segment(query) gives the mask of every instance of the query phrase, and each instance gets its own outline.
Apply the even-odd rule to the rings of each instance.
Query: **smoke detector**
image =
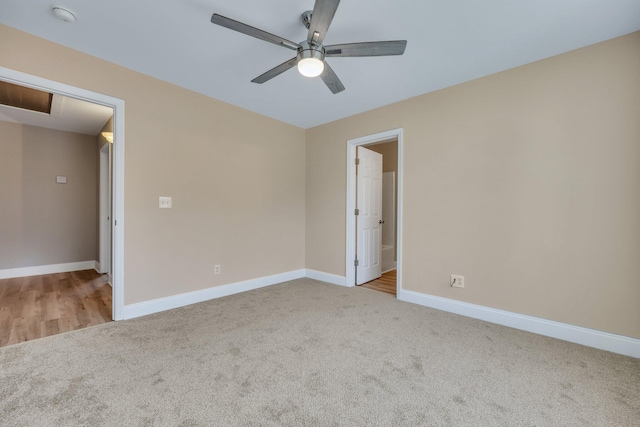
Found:
[[[53,15],[54,14],[57,18],[66,22],[70,22],[71,23],[75,22],[76,18],[75,14],[69,10],[63,7],[57,6],[52,8]]]

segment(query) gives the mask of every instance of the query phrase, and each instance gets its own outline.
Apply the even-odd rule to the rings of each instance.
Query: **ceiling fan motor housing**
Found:
[[[323,46],[319,44],[311,43],[304,41],[299,43],[301,47],[298,50],[298,60],[300,60],[308,58],[312,58],[317,59],[321,61],[324,61],[325,54],[325,50]]]

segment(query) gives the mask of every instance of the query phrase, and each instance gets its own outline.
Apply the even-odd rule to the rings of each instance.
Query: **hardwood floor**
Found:
[[[108,322],[112,320],[112,290],[106,274],[102,275],[93,270],[71,272],[0,280],[0,347]]]
[[[394,295],[396,295],[396,270],[392,270],[385,273],[379,278],[361,285],[359,286],[366,288],[387,293]]]

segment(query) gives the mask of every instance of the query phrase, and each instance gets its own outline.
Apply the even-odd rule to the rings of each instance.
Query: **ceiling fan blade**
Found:
[[[341,44],[337,45],[325,46],[325,57],[356,57],[379,56],[402,55],[404,52],[407,44],[407,40],[398,40],[396,41],[366,42]]]
[[[257,83],[261,84],[271,79],[296,66],[299,58],[295,57],[279,65],[259,76],[252,80],[253,83]]]
[[[265,41],[291,49],[296,50],[300,47],[298,44],[291,41],[256,28],[215,13],[211,16],[211,22],[224,27]]]
[[[325,37],[340,2],[340,0],[316,0],[312,14],[308,35],[308,40],[316,42],[317,44],[321,44]],[[314,35],[317,31],[317,36]]]
[[[325,64],[324,70],[320,77],[331,91],[334,95],[346,89],[334,71],[325,60]]]

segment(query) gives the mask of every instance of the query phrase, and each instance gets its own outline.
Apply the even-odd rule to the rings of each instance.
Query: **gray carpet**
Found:
[[[640,426],[640,360],[622,356],[397,301],[389,295],[361,288],[344,288],[306,279],[302,279],[129,321],[108,324],[0,349],[0,425],[5,426],[358,426]]]

